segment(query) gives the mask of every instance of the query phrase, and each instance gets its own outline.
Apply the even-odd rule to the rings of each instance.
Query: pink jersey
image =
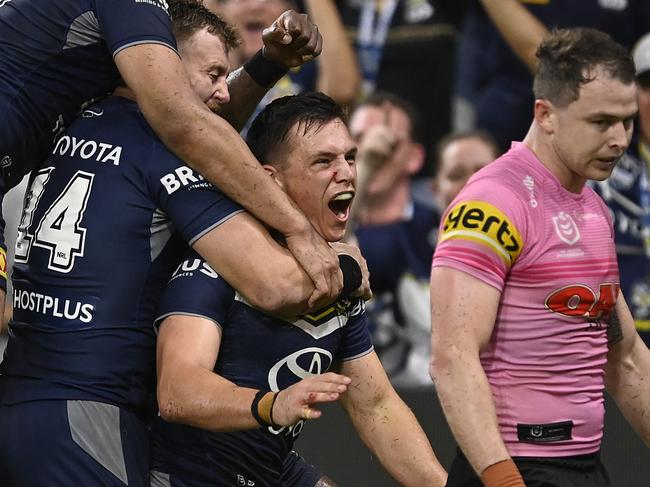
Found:
[[[502,435],[512,456],[556,457],[594,453],[600,448],[604,415],[604,367],[608,350],[605,318],[609,315],[618,295],[619,281],[612,226],[608,210],[592,189],[585,187],[579,195],[567,191],[526,145],[516,142],[509,152],[476,174],[449,207],[443,219],[433,265],[451,267],[470,274],[502,291],[497,318],[489,344],[480,357],[492,389]]]

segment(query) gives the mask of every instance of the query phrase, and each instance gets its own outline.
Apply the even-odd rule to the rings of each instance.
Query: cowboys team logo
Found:
[[[571,216],[563,212],[561,212],[552,218],[556,233],[561,240],[569,245],[573,245],[580,240],[580,233],[577,225]]]

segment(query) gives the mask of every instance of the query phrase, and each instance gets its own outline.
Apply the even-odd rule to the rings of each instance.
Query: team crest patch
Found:
[[[552,217],[556,233],[561,240],[569,245],[573,245],[579,241],[580,237],[580,233],[577,225],[571,216],[563,212],[560,213]]]
[[[518,230],[503,212],[496,207],[488,203],[480,201],[465,201],[457,204],[446,214],[440,242],[451,239],[468,240],[485,246],[496,252],[506,264],[512,265],[522,252],[523,240]]]

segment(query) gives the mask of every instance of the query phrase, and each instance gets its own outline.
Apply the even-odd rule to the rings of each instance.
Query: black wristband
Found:
[[[286,69],[269,60],[263,56],[263,51],[259,50],[250,60],[245,63],[243,67],[246,71],[257,84],[265,88],[270,88],[289,71]]]
[[[362,285],[362,272],[359,264],[352,256],[345,254],[338,254],[339,261],[339,265],[343,275],[343,287],[340,295],[346,296],[357,290]]]

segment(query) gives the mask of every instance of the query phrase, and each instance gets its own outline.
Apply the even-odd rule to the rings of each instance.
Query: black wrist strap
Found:
[[[259,50],[250,60],[245,63],[243,67],[246,71],[257,84],[265,88],[270,88],[281,78],[288,72],[288,70],[267,59],[263,55],[263,51]]]
[[[338,254],[339,261],[339,265],[343,275],[343,288],[340,295],[346,296],[357,290],[362,285],[362,272],[359,264],[352,256],[345,254]]]

